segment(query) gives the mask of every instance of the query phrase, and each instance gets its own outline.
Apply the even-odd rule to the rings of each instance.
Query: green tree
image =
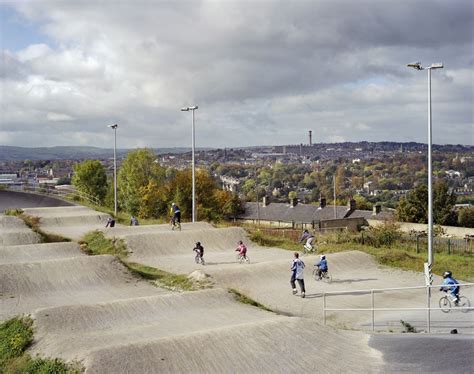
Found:
[[[471,207],[464,208],[459,211],[458,216],[458,222],[459,226],[463,227],[474,228],[474,206],[469,206]]]
[[[102,164],[97,160],[87,160],[74,165],[74,174],[72,179],[72,183],[78,191],[90,196],[97,198],[101,203],[104,199],[107,191],[107,179],[105,170]]]
[[[456,225],[457,221],[457,217],[453,207],[456,203],[456,197],[453,190],[450,193],[448,186],[446,182],[441,180],[435,184],[433,194],[433,218],[434,222],[440,225]]]
[[[156,158],[155,154],[151,150],[145,149],[140,149],[129,153],[121,166],[118,177],[119,197],[120,203],[130,214],[137,215],[140,209],[141,203],[141,194],[144,188],[152,181],[160,184],[164,182],[165,174],[165,169],[155,162]]]
[[[428,199],[428,189],[426,185],[419,185],[405,196],[401,198],[397,207],[396,212],[398,220],[404,222],[427,223]],[[448,188],[445,182],[441,181],[436,183],[433,190],[433,219],[434,223],[442,225],[451,225],[456,223],[456,217],[453,209],[456,199],[455,195],[449,192]]]

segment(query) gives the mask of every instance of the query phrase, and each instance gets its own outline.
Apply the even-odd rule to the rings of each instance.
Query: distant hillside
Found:
[[[8,146],[0,146],[0,161],[17,160],[63,160],[67,159],[71,160],[92,159],[105,159],[113,157],[113,148],[102,148],[82,146],[67,146],[45,147],[32,148]],[[157,154],[172,153],[182,153],[189,152],[190,148],[163,148],[161,149],[153,149]],[[121,157],[127,154],[132,149],[117,149],[117,156]]]

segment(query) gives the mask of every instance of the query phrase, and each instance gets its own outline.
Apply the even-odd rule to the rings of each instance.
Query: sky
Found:
[[[432,71],[432,121],[433,143],[474,145],[473,104],[474,24],[473,1],[402,0],[222,1],[192,0],[185,1],[61,0],[0,1],[1,30],[0,112],[0,145],[35,147],[40,146],[113,146],[113,132],[107,125],[117,123],[117,147],[122,148],[151,147],[189,147],[192,139],[192,112],[181,112],[180,108],[195,105],[196,146],[214,148],[308,143],[308,129],[313,133],[313,142],[373,141],[428,142],[428,72],[407,68],[406,63],[420,61],[424,67],[441,61],[445,68]]]

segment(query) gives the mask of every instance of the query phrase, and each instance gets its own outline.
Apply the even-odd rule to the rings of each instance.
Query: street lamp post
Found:
[[[117,173],[116,154],[116,131],[118,127],[118,124],[114,124],[112,125],[108,125],[108,127],[112,128],[114,131],[114,213],[115,219],[117,216]]]
[[[409,67],[411,67],[417,70],[428,70],[428,265],[430,269],[433,263],[433,252],[432,248],[433,242],[433,202],[432,179],[432,120],[431,97],[431,70],[436,69],[440,69],[444,67],[442,63],[435,63],[428,67],[422,67],[421,62],[417,62],[406,65]]]
[[[181,109],[181,111],[191,111],[192,113],[192,222],[196,222],[196,217],[195,194],[195,116],[194,111],[198,109],[198,106],[194,106],[190,107],[186,107]]]

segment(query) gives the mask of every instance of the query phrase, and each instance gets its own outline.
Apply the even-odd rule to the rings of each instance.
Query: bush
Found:
[[[386,246],[389,247],[395,243],[401,236],[402,233],[400,229],[400,225],[394,221],[384,221],[384,223],[376,226],[372,226],[366,231],[367,235],[366,239],[367,243],[376,247]]]
[[[18,317],[6,321],[0,324],[0,367],[4,367],[9,360],[15,358],[20,357],[31,343],[33,339],[32,320],[27,317],[22,318]]]

